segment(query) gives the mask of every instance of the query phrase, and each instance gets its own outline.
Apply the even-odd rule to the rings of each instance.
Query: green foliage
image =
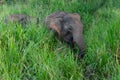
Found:
[[[57,0],[59,1],[53,0],[26,0],[23,2],[20,0],[4,0],[8,2],[7,3],[0,6],[0,62],[0,80],[120,80],[120,64],[119,66],[120,60],[120,9],[120,5],[119,7],[120,1],[118,0]],[[75,13],[79,13],[82,18],[82,20],[84,24],[84,34],[86,46],[86,54],[84,58],[81,62],[78,63],[77,61],[73,59],[73,54],[70,50],[67,44],[61,42],[57,39],[55,38],[53,34],[42,25],[43,20],[45,17],[53,12],[57,11],[60,10],[67,12]],[[22,26],[18,24],[7,24],[9,25],[4,24],[4,17],[5,17],[10,14],[27,14],[31,16],[35,16],[40,18],[39,28],[34,24],[29,25],[29,23],[26,28],[22,28]]]

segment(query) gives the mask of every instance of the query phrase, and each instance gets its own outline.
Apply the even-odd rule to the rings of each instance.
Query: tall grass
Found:
[[[13,0],[13,2],[10,0],[6,0],[5,4],[1,5],[0,6],[0,80],[120,80],[119,74],[120,72],[119,64],[120,62],[120,27],[120,11],[119,0],[106,0],[103,2],[104,0],[58,0],[60,1],[52,0],[25,0],[27,1],[23,2],[20,0],[17,1]],[[80,14],[81,15],[84,26],[84,35],[86,46],[86,54],[84,58],[81,62],[78,63],[73,57],[73,53],[71,53],[69,46],[65,43],[63,43],[54,37],[53,33],[48,30],[44,27],[43,22],[44,17],[53,12],[57,11],[60,10],[73,13],[76,12]],[[40,21],[39,23],[39,27],[33,24],[29,25],[24,29],[21,25],[17,24],[7,24],[9,25],[4,24],[4,17],[11,14],[27,14],[31,16],[34,16],[39,17]]]

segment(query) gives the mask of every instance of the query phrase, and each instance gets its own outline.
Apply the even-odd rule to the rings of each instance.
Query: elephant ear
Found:
[[[49,28],[54,31],[57,32],[58,35],[61,36],[61,25],[60,21],[54,20],[49,24]]]

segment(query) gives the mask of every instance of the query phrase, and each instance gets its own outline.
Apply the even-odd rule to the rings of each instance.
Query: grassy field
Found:
[[[2,6],[0,3],[0,80],[120,80],[120,25],[120,0],[85,0],[71,0],[18,0],[14,0],[11,2],[12,0],[5,0],[9,2],[5,2]],[[50,31],[46,29],[42,23],[42,21],[47,15],[59,10],[63,10],[62,11],[74,13],[75,12],[80,14],[81,15],[84,26],[84,35],[86,46],[86,54],[84,58],[81,62],[77,63],[77,61],[73,59],[73,54],[71,54],[70,49],[67,44],[64,44],[54,37],[54,36]],[[35,27],[37,26],[33,24],[27,26],[27,28],[23,29],[20,25],[10,24],[6,26],[3,21],[5,17],[10,14],[27,14],[31,16],[34,16],[39,17],[40,20],[39,27]],[[20,2],[23,1],[25,2]]]

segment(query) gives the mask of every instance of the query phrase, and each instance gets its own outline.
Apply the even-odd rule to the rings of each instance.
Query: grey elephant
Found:
[[[20,14],[13,14],[11,15],[10,15],[5,18],[5,22],[6,24],[13,23],[18,23],[22,25],[24,28],[25,26],[25,25],[29,23],[33,23],[38,24],[39,22],[39,18],[28,16],[30,15]]]
[[[68,13],[60,11],[59,11],[57,12],[56,12],[50,15],[45,18],[44,22],[47,27],[48,28],[57,34],[59,38],[60,39],[68,43],[69,44],[71,49],[74,50],[74,47],[75,43],[76,43],[79,49],[79,54],[76,56],[74,56],[80,59],[84,57],[85,53],[85,46],[83,34],[83,25],[79,14],[75,13]]]

